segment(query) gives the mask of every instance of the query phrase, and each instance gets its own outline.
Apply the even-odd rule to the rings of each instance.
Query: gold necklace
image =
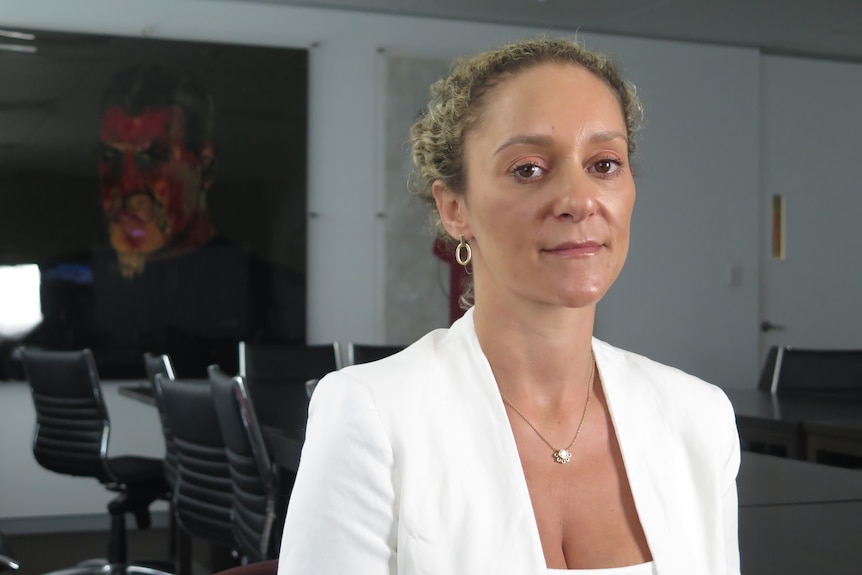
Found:
[[[559,449],[555,448],[511,401],[501,390],[500,393],[503,400],[508,405],[529,425],[542,441],[548,445],[553,453],[554,460],[561,464],[567,464],[571,459],[571,450],[580,435],[581,429],[584,422],[593,389],[593,385],[596,368],[595,358],[592,355],[591,370],[588,387],[588,393],[580,420],[575,434],[572,440],[567,447]]]

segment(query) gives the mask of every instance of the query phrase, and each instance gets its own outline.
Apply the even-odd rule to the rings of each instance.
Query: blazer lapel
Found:
[[[466,396],[462,405],[471,409],[469,427],[479,440],[482,449],[476,456],[482,458],[484,485],[487,490],[497,489],[500,506],[495,517],[488,517],[486,537],[495,537],[496,547],[494,559],[487,562],[485,568],[496,562],[501,569],[494,572],[529,573],[542,572],[546,567],[537,525],[526,481],[511,426],[493,373],[476,336],[472,308],[451,329],[445,344],[453,346],[444,353],[449,371],[449,379],[463,382],[458,391]],[[530,552],[525,554],[525,541]]]
[[[654,387],[644,380],[644,373],[634,368],[626,353],[594,338],[593,346],[598,368],[615,432],[621,451],[627,476],[639,518],[658,572],[678,573],[675,567],[669,568],[676,555],[674,549],[664,505],[661,498],[661,474],[668,472],[662,453],[655,447],[657,436],[662,434],[662,416],[659,398]]]

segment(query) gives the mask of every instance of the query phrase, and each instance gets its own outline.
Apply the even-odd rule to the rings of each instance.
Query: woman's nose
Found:
[[[579,166],[574,164],[566,166],[557,172],[558,178],[554,199],[554,216],[562,218],[569,218],[575,221],[583,220],[593,214],[596,209],[598,188],[597,184],[589,174]]]

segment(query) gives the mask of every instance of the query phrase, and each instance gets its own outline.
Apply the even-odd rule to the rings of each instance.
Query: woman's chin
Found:
[[[596,286],[584,286],[574,291],[568,291],[560,295],[558,299],[558,304],[563,307],[576,309],[577,308],[585,308],[595,306],[602,298],[605,294],[607,290]]]

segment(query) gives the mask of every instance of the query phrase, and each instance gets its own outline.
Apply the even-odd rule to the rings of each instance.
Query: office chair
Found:
[[[779,346],[771,346],[768,350],[760,375],[758,386],[758,390],[767,391],[773,391],[773,382],[776,372],[775,367]]]
[[[304,440],[304,431],[307,420],[308,398],[307,381],[321,378],[328,373],[341,367],[339,344],[313,345],[253,344],[241,342],[239,348],[240,375],[244,380],[256,407],[258,419],[262,424],[279,428],[296,440]]]
[[[57,473],[95,478],[109,490],[119,493],[108,505],[111,521],[107,560],[101,561],[87,561],[72,569],[63,570],[64,575],[91,573],[163,573],[158,567],[169,568],[164,565],[128,565],[125,513],[132,513],[140,530],[151,526],[149,507],[154,500],[166,498],[168,491],[161,459],[135,456],[107,456],[110,424],[93,355],[89,349],[77,351],[50,351],[22,348],[20,355],[31,390],[37,417],[33,446],[35,458],[42,467]]]
[[[178,461],[176,482],[173,494],[173,505],[179,528],[192,538],[204,540],[219,549],[232,554],[237,548],[232,522],[233,496],[232,478],[224,441],[210,386],[206,381],[184,380],[171,380],[162,374],[157,374],[154,379],[162,402],[168,425],[172,431],[177,450]],[[188,564],[183,562],[178,568],[178,575],[191,575],[186,571]]]
[[[857,394],[862,398],[862,350],[806,349],[785,346],[776,348],[772,377],[762,376],[760,385],[764,385],[764,380],[769,378],[769,390],[774,393],[795,392],[847,395]]]
[[[384,358],[394,354],[404,349],[404,346],[398,345],[384,345],[362,344],[349,342],[347,348],[347,356],[346,365],[352,365],[366,363]]]
[[[224,439],[227,458],[233,486],[233,530],[238,549],[245,561],[256,562],[277,558],[277,544],[280,537],[279,515],[286,504],[280,496],[278,470],[269,455],[253,404],[242,377],[231,377],[223,372],[218,365],[211,365],[208,370],[213,399]]]
[[[161,375],[170,380],[175,379],[175,373],[171,359],[167,354],[156,355],[148,352],[144,354],[144,365],[147,376],[153,389],[154,398],[158,411],[165,444],[164,475],[172,494],[176,485],[178,461],[177,448],[173,433],[168,422],[160,386],[156,379],[156,375]],[[177,568],[179,572],[187,573],[191,568],[191,542],[187,533],[177,527],[176,513],[173,503],[173,497],[170,497],[169,538],[169,555],[171,559],[178,563]]]
[[[304,384],[306,391],[307,396],[309,400],[310,400],[319,382],[319,378],[314,378],[307,380]]]
[[[171,489],[175,483],[178,456],[175,442],[164,410],[159,388],[156,383],[155,376],[160,374],[171,380],[175,379],[174,369],[169,356],[165,354],[157,355],[148,352],[143,355],[146,374],[153,388],[156,405],[159,413],[161,427],[165,441],[166,454],[164,461],[164,471],[166,479]]]

